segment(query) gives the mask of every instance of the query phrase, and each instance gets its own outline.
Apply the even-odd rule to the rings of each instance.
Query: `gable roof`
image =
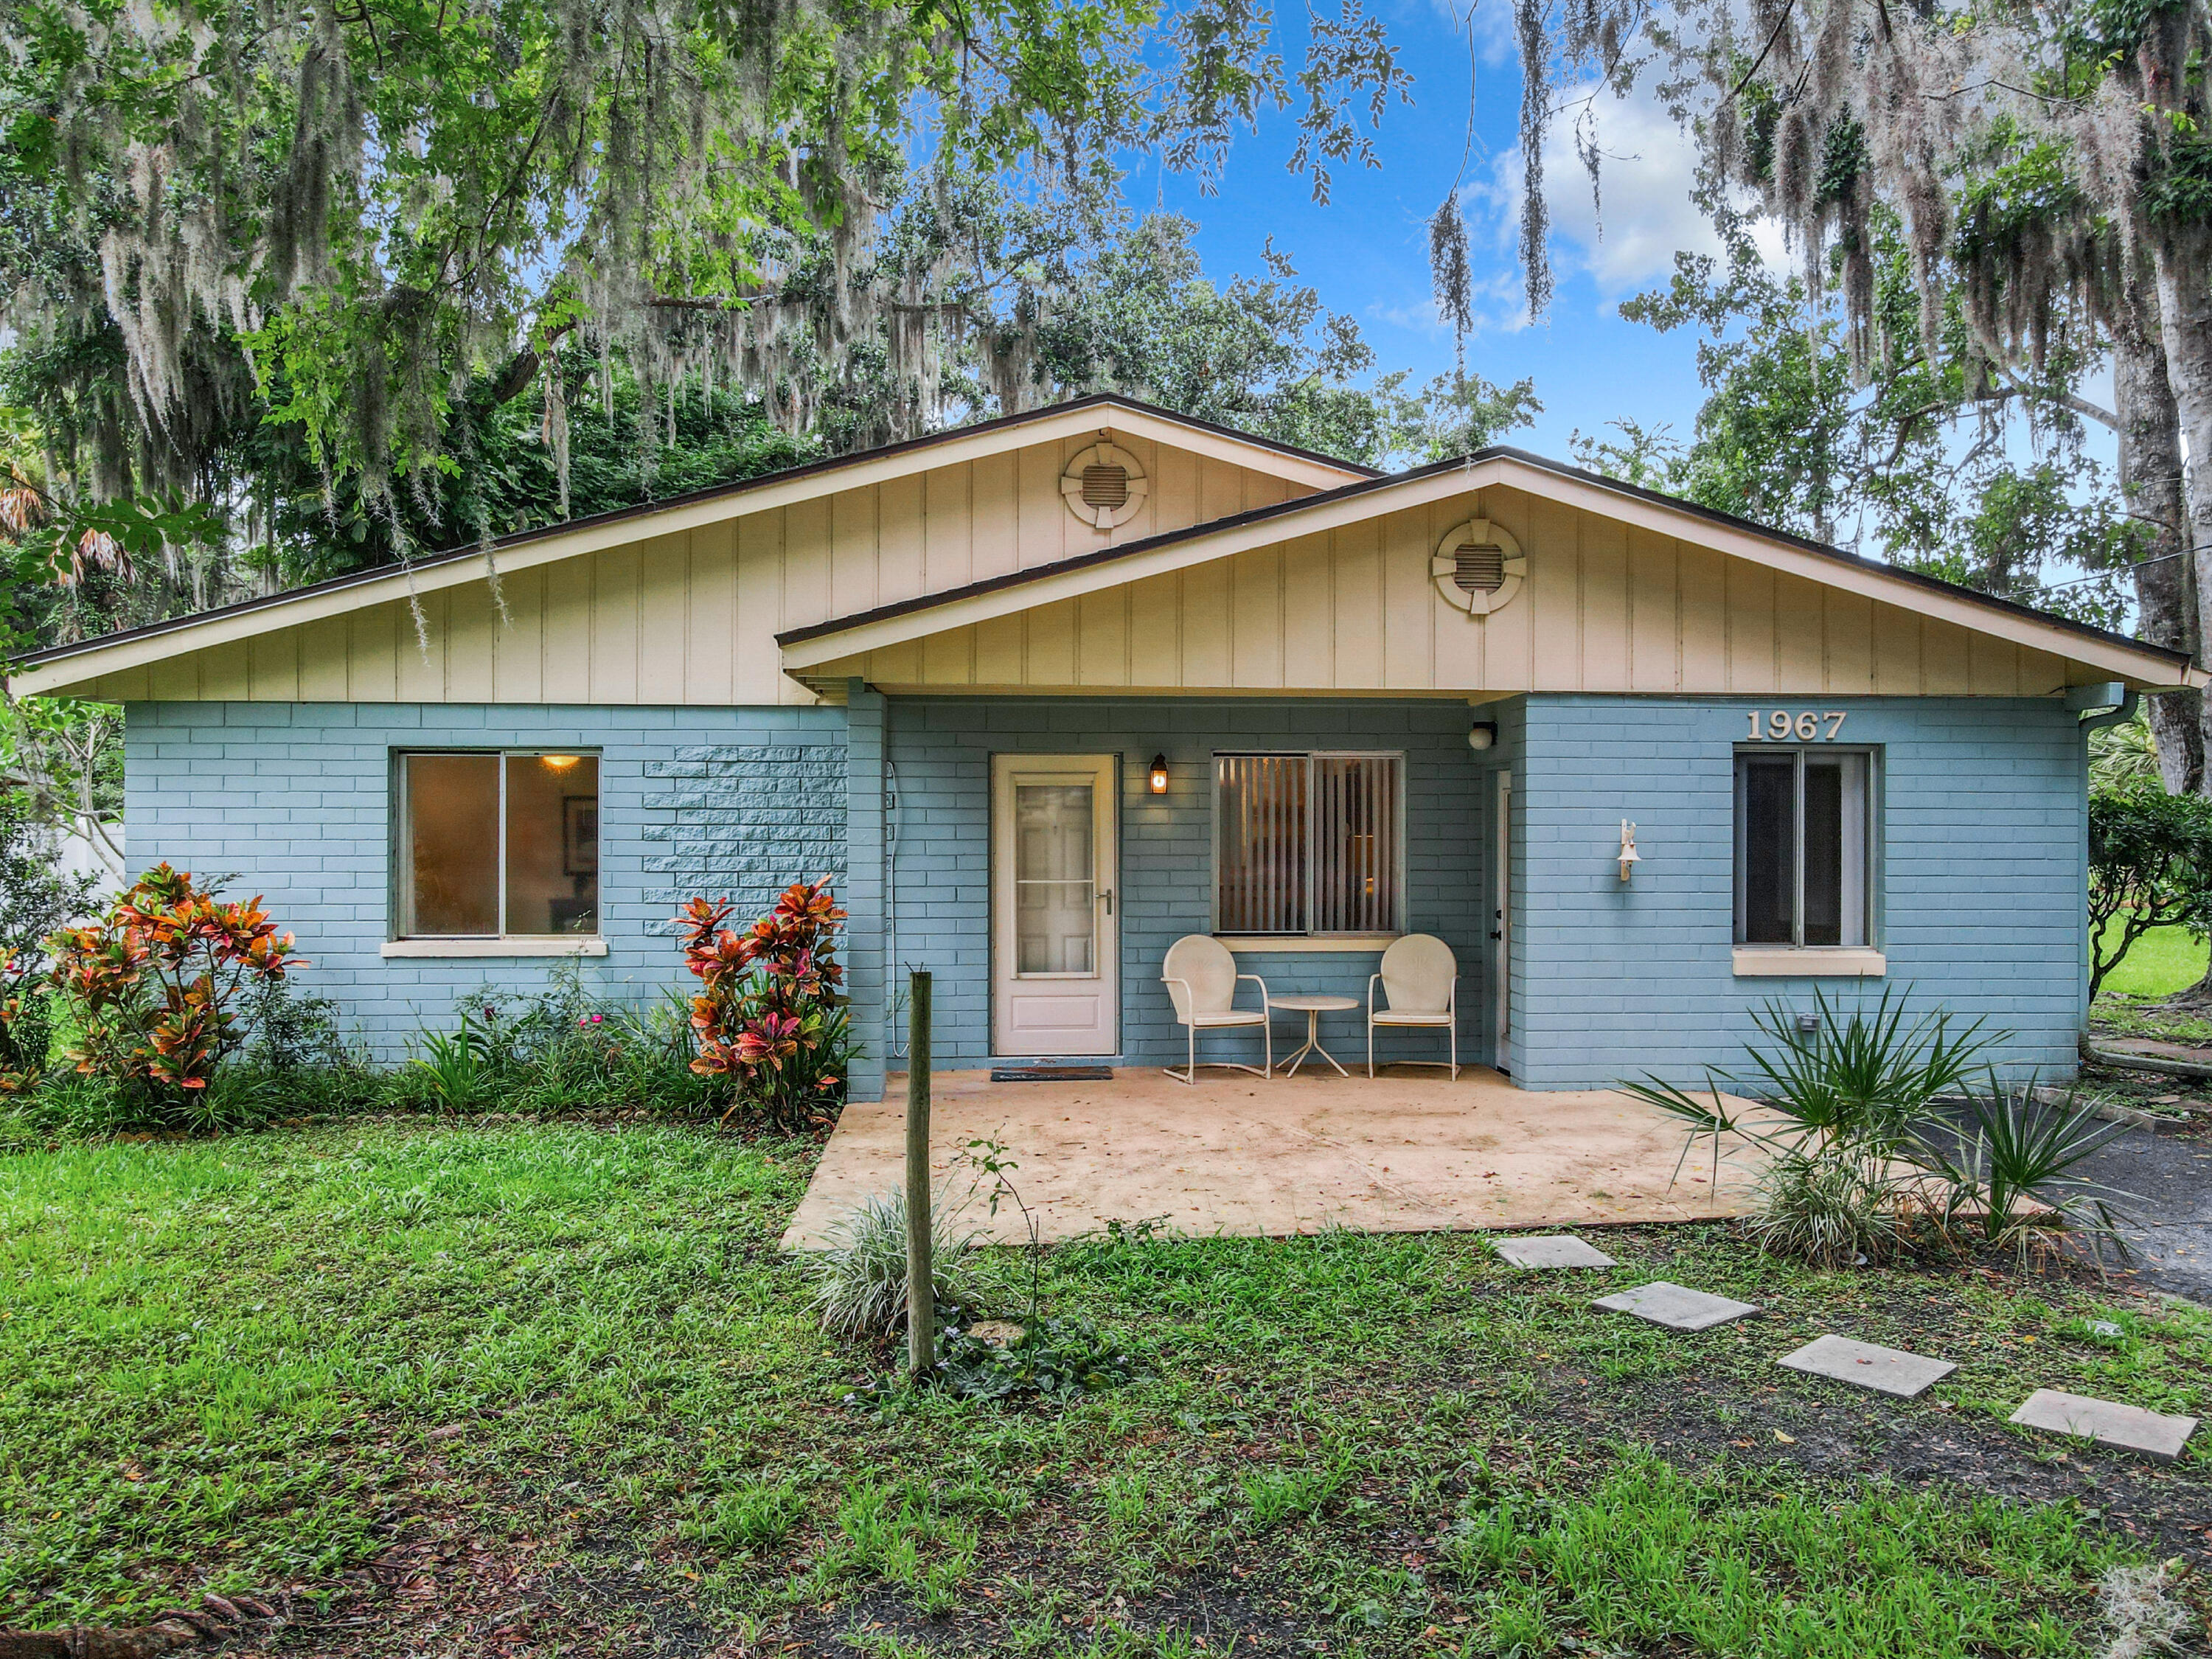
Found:
[[[1107,415],[1115,431],[1233,465],[1267,471],[1310,490],[1378,478],[1376,470],[1114,394],[1102,393],[635,506],[508,535],[395,566],[380,566],[268,596],[22,654],[11,665],[19,694],[35,695],[203,648],[480,579],[495,568],[503,575],[647,537],[680,532],[714,520],[756,513],[1036,445],[1095,434]]]
[[[837,675],[821,672],[873,651],[1451,498],[1494,484],[1528,492],[1613,520],[2053,655],[2144,689],[2208,683],[2187,656],[1504,446],[1391,476],[1112,395],[1103,394],[495,540],[398,567],[382,567],[229,607],[27,654],[15,665],[16,690],[23,695],[87,687],[103,678],[482,580],[495,569],[503,576],[989,458],[1112,431],[1271,477],[1308,494],[1047,562],[854,610],[774,635],[785,674],[819,687]]]
[[[1464,457],[1387,476],[1370,476],[1330,489],[1126,544],[783,631],[776,635],[787,672],[796,672],[956,627],[1092,592],[1494,484],[1514,486],[1757,562],[2107,670],[2142,687],[2203,685],[2212,679],[2181,653],[1899,567],[1510,447],[1493,446]]]

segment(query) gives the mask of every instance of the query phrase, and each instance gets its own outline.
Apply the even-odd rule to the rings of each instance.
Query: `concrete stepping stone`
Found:
[[[1914,1398],[1957,1368],[1956,1364],[1829,1334],[1777,1360],[1778,1365],[1807,1374],[1829,1378],[1899,1397]]]
[[[1558,1235],[1495,1239],[1492,1243],[1497,1254],[1506,1262],[1523,1270],[1567,1268],[1601,1268],[1619,1266],[1617,1261],[1573,1235]]]
[[[1619,1293],[1595,1299],[1591,1304],[1600,1309],[1628,1313],[1674,1330],[1699,1331],[1758,1313],[1758,1306],[1659,1280]]]
[[[2036,1390],[2009,1419],[2014,1424],[2094,1441],[2170,1462],[2178,1458],[2199,1421],[2192,1417],[2163,1414],[2139,1407],[2047,1389]]]

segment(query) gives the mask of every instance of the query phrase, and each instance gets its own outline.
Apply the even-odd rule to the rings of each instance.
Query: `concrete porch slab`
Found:
[[[939,1073],[933,1084],[933,1168],[960,1191],[968,1184],[952,1168],[963,1146],[980,1137],[1003,1142],[1018,1167],[1012,1176],[1051,1243],[1101,1231],[1109,1220],[1147,1220],[1181,1235],[1283,1236],[1338,1228],[1386,1232],[1707,1219],[1738,1212],[1737,1194],[1710,1191],[1710,1164],[1672,1184],[1683,1136],[1675,1120],[1612,1091],[1527,1092],[1491,1071],[1464,1067],[1459,1079],[1413,1067],[1376,1077],[1202,1075],[1189,1086],[1149,1070],[1123,1068],[1108,1081],[990,1083],[987,1072]],[[820,1249],[830,1227],[865,1196],[896,1189],[902,1175],[905,1079],[894,1074],[883,1102],[848,1104],[782,1241],[786,1249]],[[1004,1203],[994,1218],[978,1200],[966,1218],[997,1243],[1024,1239],[1020,1213]]]

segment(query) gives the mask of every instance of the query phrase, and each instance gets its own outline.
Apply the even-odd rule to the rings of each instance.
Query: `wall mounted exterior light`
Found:
[[[1635,843],[1635,823],[1623,820],[1620,828],[1620,845],[1618,858],[1620,880],[1625,884],[1630,881],[1633,866],[1642,861]]]
[[[1478,752],[1488,750],[1495,745],[1498,730],[1495,722],[1487,720],[1473,722],[1467,735],[1469,748]]]
[[[1152,794],[1163,795],[1167,793],[1169,783],[1168,766],[1164,754],[1155,754],[1149,769],[1149,786]]]

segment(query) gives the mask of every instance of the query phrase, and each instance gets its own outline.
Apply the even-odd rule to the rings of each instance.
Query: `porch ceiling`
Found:
[[[1273,1237],[1340,1227],[1370,1232],[1686,1220],[1732,1214],[1741,1206],[1724,1164],[1718,1198],[1695,1158],[1670,1188],[1682,1144],[1680,1127],[1662,1115],[1614,1091],[1528,1092],[1485,1068],[1465,1068],[1455,1082],[1437,1071],[1388,1070],[1376,1079],[1211,1073],[1188,1087],[1146,1068],[1121,1068],[1108,1082],[994,1084],[981,1072],[938,1073],[933,1097],[933,1166],[942,1179],[967,1141],[988,1136],[1008,1146],[1024,1198],[1042,1212],[1042,1237],[1058,1242],[1103,1230],[1108,1221],[1153,1219],[1177,1234]],[[883,1102],[848,1105],[782,1242],[787,1250],[823,1248],[837,1222],[863,1197],[896,1190],[902,1179],[906,1079],[894,1075]],[[1024,1239],[1020,1214],[1004,1204],[996,1218],[978,1200],[967,1218],[996,1243]]]

